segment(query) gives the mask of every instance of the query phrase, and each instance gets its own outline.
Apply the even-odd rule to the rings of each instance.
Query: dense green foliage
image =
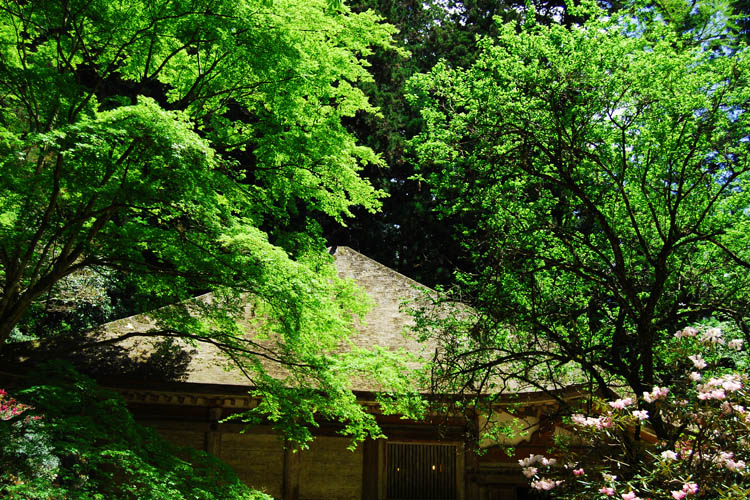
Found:
[[[394,359],[374,352],[336,355],[352,331],[354,319],[366,311],[369,304],[353,284],[337,278],[314,216],[324,215],[340,222],[357,206],[376,210],[381,194],[358,175],[364,164],[381,164],[380,158],[345,130],[342,119],[375,111],[359,87],[370,79],[365,58],[374,46],[389,49],[394,29],[371,12],[353,13],[340,2],[286,0],[270,2],[197,0],[125,2],[53,1],[2,3],[0,11],[0,351],[13,331],[17,341],[36,337],[44,347],[54,334],[75,328],[48,328],[52,322],[38,318],[83,276],[95,275],[122,281],[109,289],[131,290],[143,311],[212,291],[213,300],[162,310],[154,315],[156,326],[147,335],[213,344],[244,370],[260,395],[266,395],[264,410],[303,442],[311,435],[297,426],[313,425],[313,413],[324,408],[357,440],[379,432],[373,418],[362,411],[349,389],[352,380],[382,363],[392,368],[373,375],[390,388],[406,386],[388,376],[401,376]],[[237,322],[252,310],[258,335],[250,339]],[[294,393],[295,406],[276,396],[282,391]],[[269,365],[284,365],[283,375],[269,376]],[[92,317],[76,319],[79,328],[94,323]]]
[[[521,18],[529,2],[495,0],[407,1],[381,0],[359,0],[350,3],[355,10],[373,9],[399,30],[395,42],[409,51],[411,57],[394,57],[392,51],[376,48],[368,59],[372,64],[373,81],[362,87],[382,112],[378,115],[358,113],[353,119],[347,120],[347,127],[364,143],[383,156],[385,165],[367,165],[362,173],[374,186],[388,194],[378,212],[355,209],[356,218],[346,222],[346,227],[323,220],[324,233],[330,244],[348,245],[428,286],[454,284],[454,270],[472,268],[471,258],[460,243],[461,227],[472,227],[476,222],[470,217],[454,214],[440,218],[435,215],[444,201],[434,196],[432,186],[415,178],[417,160],[414,150],[406,143],[422,130],[423,123],[416,108],[409,106],[405,97],[405,84],[413,74],[428,71],[441,60],[452,67],[469,67],[479,53],[474,49],[477,37],[497,35],[496,17],[505,20]],[[536,10],[541,21],[553,23],[553,18],[565,23],[573,22],[576,18],[567,14],[563,1],[537,0],[530,3]]]
[[[146,284],[158,294],[193,280],[197,285],[226,284],[238,263],[224,247],[240,242],[248,257],[266,246],[266,233],[296,256],[319,247],[314,228],[307,227],[305,210],[319,210],[338,219],[348,214],[351,205],[377,206],[377,193],[355,173],[363,163],[379,161],[370,150],[357,146],[341,125],[341,118],[371,108],[355,84],[369,77],[358,55],[366,55],[371,44],[389,44],[390,30],[369,13],[356,15],[335,11],[324,3],[279,2],[263,6],[218,2],[115,3],[38,2],[9,5],[2,10],[2,174],[2,275],[4,292],[1,299],[2,339],[20,319],[28,306],[58,280],[81,268],[104,265],[153,276]],[[245,282],[258,281],[249,268]]]
[[[498,390],[497,382],[514,378],[544,389],[578,379],[607,394],[613,385],[625,384],[637,395],[654,384],[669,383],[671,355],[663,346],[664,338],[683,326],[713,316],[750,336],[749,249],[750,116],[745,111],[750,97],[748,48],[740,41],[730,49],[723,15],[706,13],[703,24],[685,32],[678,23],[647,9],[608,17],[591,7],[592,19],[582,26],[542,25],[529,18],[523,25],[505,24],[496,39],[481,39],[477,62],[465,71],[442,64],[413,80],[413,101],[422,107],[427,129],[413,142],[447,214],[470,213],[479,226],[465,230],[465,242],[474,254],[475,272],[461,276],[477,307],[479,317],[458,334],[454,323],[440,334],[449,350],[441,361],[447,391]],[[690,9],[673,9],[673,17],[690,16]],[[657,410],[652,417],[658,432],[663,431]]]
[[[663,345],[670,332],[698,321],[723,321],[750,340],[748,172],[748,49],[712,5],[670,1],[605,16],[604,9],[568,9],[555,0],[518,3],[484,0],[409,2],[361,0],[352,10],[342,2],[319,0],[164,0],[158,1],[44,0],[0,3],[0,350],[43,346],[127,312],[181,303],[154,313],[154,337],[215,345],[246,373],[262,403],[244,420],[270,419],[294,441],[308,442],[316,416],[339,422],[355,441],[380,434],[373,416],[362,411],[350,389],[353,378],[375,378],[389,394],[382,399],[386,410],[410,414],[422,407],[398,356],[377,350],[340,352],[368,301],[352,284],[338,279],[325,250],[324,234],[335,244],[348,244],[427,283],[450,283],[456,265],[463,299],[471,299],[479,315],[417,319],[448,348],[435,364],[439,391],[497,392],[505,381],[546,388],[582,379],[603,393],[621,384],[638,393],[654,384],[669,384],[677,360]],[[91,449],[54,487],[79,488],[83,476],[115,479],[125,470],[153,476],[154,497],[189,488],[144,457],[163,453],[142,444],[152,438],[131,429],[123,432],[133,448],[118,441],[123,470],[111,472],[113,453]],[[68,425],[63,389],[44,385],[24,394],[46,418],[26,424],[51,436]],[[410,84],[421,116],[407,106],[403,88],[408,77],[435,67]],[[260,336],[248,339],[237,320],[249,314]],[[166,452],[161,463],[182,470],[188,466]],[[98,460],[105,466],[92,475],[77,470]],[[214,293],[211,301],[184,302],[207,290]],[[663,434],[658,408],[653,407],[653,425]],[[43,453],[66,453],[40,441]],[[367,8],[380,11],[398,32]],[[92,478],[91,493],[106,487]]]
[[[362,173],[373,185],[389,195],[382,200],[382,210],[371,212],[360,209],[355,210],[356,216],[343,227],[332,221],[323,221],[324,234],[331,244],[347,245],[428,286],[452,281],[453,268],[460,259],[460,247],[451,236],[452,226],[434,217],[436,202],[428,186],[410,177],[414,174],[414,157],[406,142],[421,130],[421,121],[418,114],[405,100],[404,85],[410,76],[427,70],[446,54],[446,36],[437,36],[441,29],[456,36],[458,32],[447,28],[448,14],[441,2],[427,1],[362,0],[351,3],[355,10],[374,9],[399,30],[395,41],[409,51],[409,56],[394,57],[392,51],[376,48],[368,59],[371,63],[374,80],[363,88],[382,112],[378,115],[359,113],[347,122],[347,127],[364,143],[382,155],[385,164],[365,166]]]
[[[7,499],[50,498],[82,499],[215,499],[234,500],[271,499],[267,495],[252,491],[240,481],[229,467],[207,454],[188,448],[180,448],[169,443],[152,430],[136,424],[118,394],[97,388],[95,381],[79,374],[64,364],[52,364],[43,368],[36,375],[30,386],[14,393],[25,405],[18,416],[0,414],[0,494]]]

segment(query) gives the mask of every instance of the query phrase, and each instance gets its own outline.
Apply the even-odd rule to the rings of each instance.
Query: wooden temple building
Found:
[[[499,419],[522,419],[528,435],[509,442],[483,442],[484,454],[477,454],[465,440],[480,418],[435,416],[424,421],[414,421],[379,414],[375,396],[366,386],[352,388],[362,405],[375,415],[388,439],[368,440],[350,452],[350,439],[337,434],[337,425],[322,422],[309,449],[298,451],[284,445],[283,438],[266,425],[257,425],[243,432],[244,424],[221,421],[228,415],[251,408],[258,403],[248,392],[248,381],[241,373],[224,369],[216,359],[217,351],[203,348],[186,353],[182,374],[171,381],[123,375],[101,381],[122,394],[139,422],[154,428],[167,438],[178,444],[206,450],[228,463],[247,484],[282,500],[523,500],[534,497],[520,471],[518,460],[532,453],[545,454],[557,429],[553,419],[546,417],[556,410],[555,400],[541,393],[518,394],[513,404],[522,403],[522,411],[511,416],[498,408]],[[366,318],[366,326],[359,326],[354,343],[420,352],[426,348],[405,332],[412,318],[401,308],[402,302],[418,295],[419,284],[347,247],[338,247],[334,255],[340,276],[354,279],[373,300],[374,306]],[[107,324],[104,328],[119,332],[147,327],[146,320],[136,316]],[[143,343],[126,346],[128,354],[136,358],[149,348]],[[516,456],[507,456],[507,445],[515,445]]]

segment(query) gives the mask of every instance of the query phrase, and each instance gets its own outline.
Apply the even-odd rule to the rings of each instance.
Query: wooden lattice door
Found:
[[[452,445],[432,444],[415,444],[387,443],[386,469],[387,483],[387,500],[455,500],[457,496],[456,473],[456,446]]]

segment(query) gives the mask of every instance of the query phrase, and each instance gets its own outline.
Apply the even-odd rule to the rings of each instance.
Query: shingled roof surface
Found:
[[[403,306],[404,302],[418,299],[426,287],[375,261],[347,247],[340,246],[335,249],[334,257],[339,277],[354,279],[372,300],[373,306],[362,322],[356,325],[356,332],[352,339],[355,345],[366,348],[378,346],[394,350],[404,349],[425,359],[434,352],[435,346],[418,342],[407,328],[413,321]],[[209,344],[201,343],[196,347],[180,343],[181,353],[175,357],[174,352],[170,354],[171,359],[180,359],[182,364],[179,373],[167,378],[185,383],[246,387],[251,383],[217,348]],[[116,344],[119,353],[124,353],[131,365],[147,364],[154,355],[155,345],[153,338],[134,336]],[[98,331],[99,335],[111,338],[128,333],[147,332],[155,326],[153,321],[145,314],[121,319],[104,325]],[[354,391],[369,391],[378,390],[370,381],[355,381]],[[211,294],[196,298],[203,301],[211,300]],[[281,369],[268,366],[270,374]],[[106,375],[118,375],[110,372]]]

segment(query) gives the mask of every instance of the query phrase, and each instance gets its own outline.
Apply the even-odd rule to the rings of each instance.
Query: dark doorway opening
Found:
[[[387,473],[387,499],[392,500],[453,500],[457,499],[456,474],[456,449],[455,445],[388,443],[386,467]]]

